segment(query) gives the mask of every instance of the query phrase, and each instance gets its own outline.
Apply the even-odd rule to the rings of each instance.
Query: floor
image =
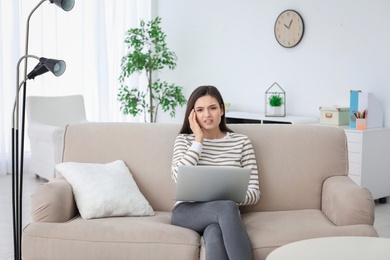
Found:
[[[11,192],[12,182],[12,178],[9,176],[0,176],[0,260],[13,260],[13,242],[12,221],[12,196]],[[390,203],[388,198],[388,203],[382,204],[377,202],[375,210],[376,218],[374,225],[378,232],[380,237],[390,238]],[[24,179],[23,212],[23,226],[30,222],[29,211],[30,213],[30,196],[38,185],[44,182],[44,180],[35,178],[35,175],[31,174],[26,174]]]

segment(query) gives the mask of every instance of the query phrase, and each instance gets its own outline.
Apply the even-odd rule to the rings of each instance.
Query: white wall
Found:
[[[277,82],[286,90],[287,104],[287,114],[319,117],[319,106],[343,105],[349,107],[349,90],[356,89],[374,93],[381,103],[385,112],[385,125],[390,126],[390,93],[389,89],[390,75],[390,0],[329,0],[325,1],[315,0],[310,1],[298,0],[294,1],[282,0],[274,1],[262,0],[156,0],[157,15],[162,16],[162,27],[167,36],[168,47],[178,55],[178,65],[175,71],[162,71],[159,77],[170,82],[174,82],[184,87],[187,98],[195,87],[205,84],[217,85],[223,95],[226,102],[231,102],[231,110],[264,113],[264,93],[271,84]],[[292,49],[283,48],[276,42],[273,29],[276,18],[284,9],[295,9],[302,15],[305,25],[304,37],[299,45]],[[174,120],[160,112],[160,121],[174,121],[181,122],[184,114],[184,108],[180,108]]]

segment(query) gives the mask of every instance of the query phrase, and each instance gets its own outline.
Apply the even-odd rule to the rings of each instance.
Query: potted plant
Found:
[[[266,90],[265,95],[265,116],[276,117],[284,117],[286,114],[286,94],[282,87],[276,82],[275,82]]]
[[[273,95],[269,96],[268,102],[269,106],[269,115],[272,116],[280,116],[283,114],[282,112],[283,98],[279,95],[281,94],[271,94]]]
[[[175,69],[177,58],[174,52],[169,50],[165,40],[167,38],[160,25],[161,21],[161,17],[156,17],[154,20],[146,22],[141,20],[139,28],[131,28],[126,32],[125,42],[128,52],[122,59],[121,64],[121,74],[119,78],[121,86],[119,89],[118,99],[121,104],[121,109],[124,114],[130,114],[135,116],[143,112],[145,123],[148,113],[150,122],[156,122],[157,114],[160,107],[165,112],[169,112],[171,117],[175,117],[175,110],[178,105],[182,106],[186,104],[186,100],[182,92],[182,87],[162,81],[158,79],[155,80],[156,72],[167,67],[172,70]],[[126,79],[135,73],[144,74],[147,78],[147,87],[145,91],[127,85]]]

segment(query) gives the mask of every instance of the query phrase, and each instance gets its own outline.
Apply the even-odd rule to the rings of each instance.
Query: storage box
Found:
[[[348,125],[349,123],[349,116],[350,108],[348,107],[330,106],[332,107],[320,107],[320,122],[321,124],[332,125]]]

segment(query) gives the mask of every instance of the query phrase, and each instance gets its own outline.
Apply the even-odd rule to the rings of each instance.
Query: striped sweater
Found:
[[[193,166],[197,165],[220,166],[228,166],[247,167],[252,169],[245,202],[240,205],[248,205],[255,204],[259,201],[260,195],[257,165],[254,151],[250,139],[246,136],[242,134],[227,132],[226,137],[219,139],[204,139],[204,143],[194,142],[194,134],[179,134],[175,140],[174,149],[171,172],[171,176],[175,182],[177,181],[178,167],[182,165]]]

